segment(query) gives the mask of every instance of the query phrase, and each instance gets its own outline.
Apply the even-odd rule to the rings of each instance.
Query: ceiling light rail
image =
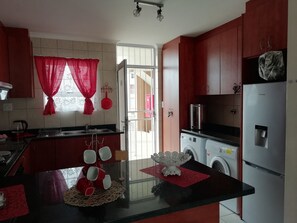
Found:
[[[133,14],[135,17],[139,17],[140,15],[140,13],[142,9],[143,8],[138,5],[141,5],[154,6],[158,8],[157,13],[157,20],[161,22],[164,18],[163,14],[162,13],[162,8],[165,6],[161,3],[159,3],[144,1],[138,0],[134,0],[134,3],[136,3],[136,9],[133,10]]]

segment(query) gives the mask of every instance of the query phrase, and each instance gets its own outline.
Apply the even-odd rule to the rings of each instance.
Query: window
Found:
[[[81,93],[77,87],[74,81],[72,76],[68,65],[66,63],[65,69],[60,87],[58,92],[53,98],[55,102],[55,110],[58,111],[62,112],[61,111],[65,112],[70,111],[83,111],[84,109],[85,98]],[[99,102],[99,95],[100,91],[98,91],[99,87],[99,78],[97,78],[97,89],[95,94],[91,99],[94,105],[95,110],[98,110],[100,106],[99,105],[98,100]],[[44,93],[44,106],[47,102],[47,97]]]
[[[99,61],[98,59],[80,59],[56,57],[49,57],[35,56],[34,58],[38,76],[43,91],[46,96],[44,101],[46,101],[43,113],[45,115],[50,115],[55,114],[54,100],[57,99],[57,110],[62,111],[75,111],[79,110],[83,107],[83,114],[91,115],[95,109],[94,102],[99,100],[94,100],[98,87],[97,69]],[[84,106],[82,106],[82,97],[84,97]],[[60,89],[62,83],[62,91]],[[58,96],[55,96],[58,92]]]

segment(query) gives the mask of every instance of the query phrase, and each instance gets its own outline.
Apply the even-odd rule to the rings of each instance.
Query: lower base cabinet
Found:
[[[197,207],[180,211],[178,211],[168,214],[166,214],[134,222],[135,223],[152,223],[150,222],[159,223],[206,223],[204,222],[211,223],[218,223],[219,221],[219,203],[213,203],[215,204],[211,204]]]
[[[55,155],[56,152],[55,147],[55,140],[47,139],[41,139],[39,140],[35,140],[31,141],[30,145],[30,149],[31,165],[33,173],[38,172],[53,170],[56,168]]]
[[[115,161],[115,151],[120,149],[120,135],[105,135],[99,136],[93,138],[93,145],[91,136],[84,136],[65,138],[40,139],[32,140],[25,152],[29,158],[25,158],[25,154],[18,160],[13,169],[17,169],[17,163],[19,167],[21,163],[26,165],[26,172],[33,172],[33,173],[51,170],[82,166],[85,164],[83,158],[84,149],[85,150],[89,148],[94,150],[96,147],[96,139],[97,141],[97,150],[103,146],[107,146],[111,148],[112,154],[112,158],[106,162],[111,162]],[[15,174],[16,170],[11,171],[12,176]]]

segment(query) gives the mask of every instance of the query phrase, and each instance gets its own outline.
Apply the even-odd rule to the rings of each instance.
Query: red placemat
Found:
[[[0,221],[3,221],[12,218],[28,214],[29,210],[27,204],[23,185],[14,185],[16,186],[12,186],[4,188],[0,188],[0,191],[4,192],[6,199],[6,206],[2,209],[0,209]]]
[[[161,179],[169,182],[173,184],[177,185],[181,187],[187,187],[191,185],[206,179],[210,176],[199,172],[187,169],[182,167],[178,167],[181,171],[181,176],[174,175],[170,176],[170,175],[166,177],[162,174],[161,170],[162,170],[164,166],[160,165],[155,165],[157,166],[154,166],[139,170],[141,171],[148,174],[152,175]]]

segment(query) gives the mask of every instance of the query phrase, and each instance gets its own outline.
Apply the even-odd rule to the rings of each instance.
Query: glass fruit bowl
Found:
[[[164,167],[162,170],[163,175],[165,176],[172,175],[176,175],[180,176],[181,174],[181,170],[177,167],[185,163],[191,159],[191,155],[187,154],[183,152],[177,153],[179,152],[172,152],[166,151],[165,153],[161,152],[157,153],[154,153],[151,157],[155,162],[160,164],[165,166]]]

